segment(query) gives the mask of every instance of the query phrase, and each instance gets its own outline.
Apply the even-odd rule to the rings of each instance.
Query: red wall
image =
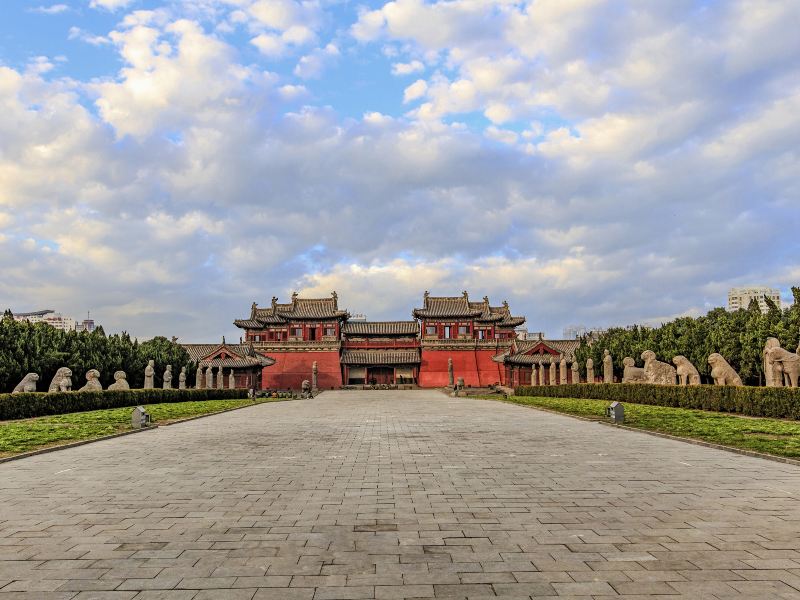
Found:
[[[312,382],[312,365],[315,360],[318,364],[318,372],[317,383],[319,389],[339,388],[342,384],[339,356],[338,351],[318,352],[287,352],[283,353],[272,350],[267,355],[276,360],[276,364],[264,368],[262,375],[262,389],[301,389],[303,379]]]
[[[448,368],[448,359],[453,358],[454,379],[463,378],[465,385],[476,387],[482,387],[501,382],[501,370],[503,365],[492,361],[492,357],[500,352],[495,350],[469,350],[463,351],[443,350],[439,351],[429,350],[423,350],[422,353],[419,380],[420,387],[443,387],[449,385]]]

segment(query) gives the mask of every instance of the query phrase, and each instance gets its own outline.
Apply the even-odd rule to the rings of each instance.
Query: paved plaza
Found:
[[[253,599],[268,600],[446,598],[657,598],[800,598],[800,468],[637,433],[498,402],[450,398],[436,391],[378,392],[327,392],[315,399],[267,404],[0,465],[0,599]]]

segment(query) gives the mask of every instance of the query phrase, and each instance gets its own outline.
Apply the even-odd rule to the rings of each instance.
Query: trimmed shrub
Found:
[[[212,389],[190,390],[136,389],[127,391],[114,391],[110,390],[77,392],[35,393],[0,394],[0,420],[22,419],[50,415],[160,403],[171,403],[192,401],[246,399],[248,395],[248,390]]]
[[[515,389],[515,394],[521,396],[530,396],[587,399],[627,402],[641,404],[734,413],[757,417],[800,419],[800,388],[779,388],[736,386],[715,386],[709,385],[691,386],[640,384],[568,384],[548,386],[522,386]]]

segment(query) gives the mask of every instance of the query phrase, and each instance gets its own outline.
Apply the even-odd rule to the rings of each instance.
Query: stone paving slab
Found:
[[[266,404],[157,430],[145,436],[128,436],[0,465],[0,599],[230,599],[265,600],[486,598],[707,598],[800,599],[800,468],[599,425],[513,405],[445,396],[435,391],[327,392],[313,400]]]

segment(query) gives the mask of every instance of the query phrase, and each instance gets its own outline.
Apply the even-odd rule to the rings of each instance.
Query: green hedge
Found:
[[[191,390],[138,389],[126,391],[103,391],[0,394],[0,420],[22,419],[48,415],[69,413],[149,404],[212,400],[241,399],[247,398],[249,390],[211,389]]]
[[[800,419],[800,388],[778,388],[735,386],[677,386],[645,384],[568,384],[549,386],[522,386],[515,389],[515,394],[521,396],[530,396],[603,400],[734,413],[757,417]]]

